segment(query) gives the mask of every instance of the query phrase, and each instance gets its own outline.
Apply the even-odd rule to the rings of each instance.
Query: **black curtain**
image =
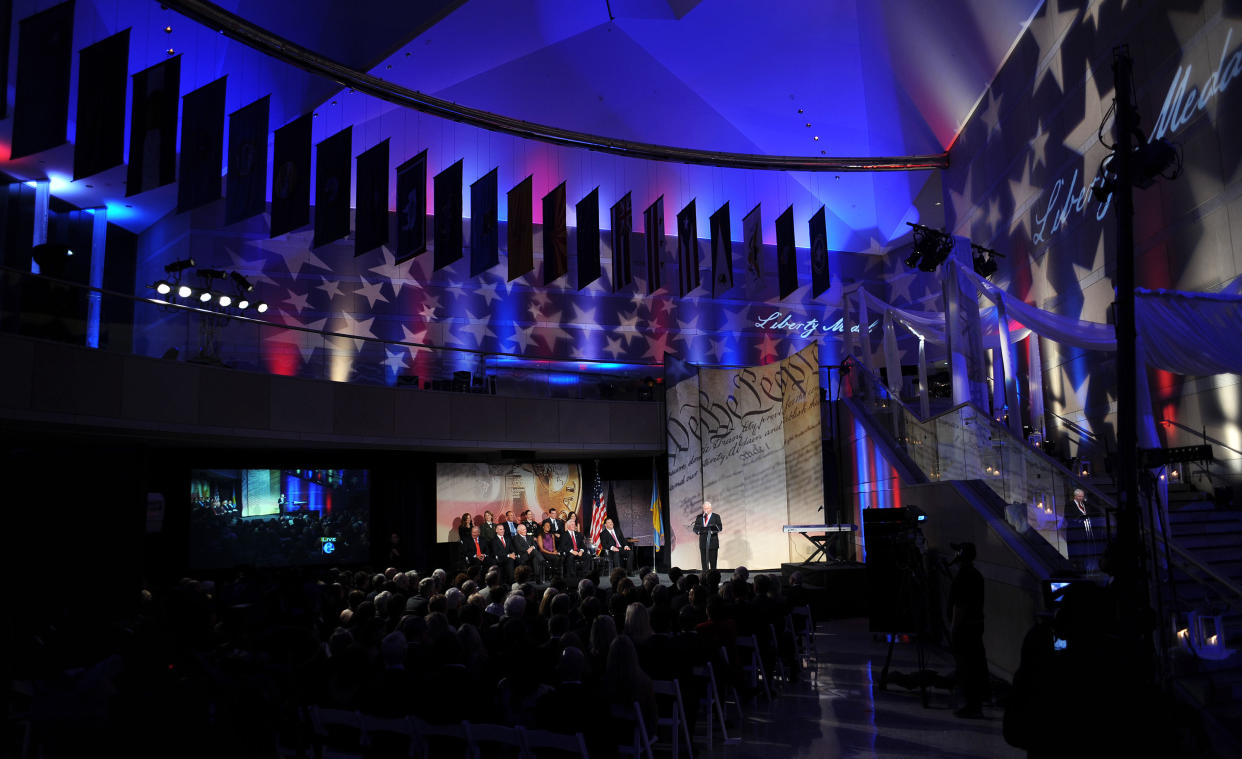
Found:
[[[499,263],[498,216],[498,169],[494,168],[471,185],[472,210],[471,215],[471,277],[477,276]]]
[[[126,195],[130,196],[171,183],[176,180],[176,142],[181,58],[180,55],[133,74],[133,102],[131,113]]]
[[[21,20],[19,27],[19,42],[14,115],[12,127],[10,158],[18,158],[50,149],[66,142],[72,56],[74,3],[70,0]],[[2,84],[7,88],[7,77]]]
[[[426,186],[427,151],[426,149],[396,168],[397,184],[397,244],[396,261],[403,261],[425,252],[427,247],[426,234],[426,221],[427,209]]]
[[[661,266],[664,243],[664,198],[661,194],[644,212],[644,230],[649,293],[654,292],[662,286]]]
[[[348,126],[316,145],[316,172],[313,246],[317,247],[344,237],[348,235],[350,218],[349,213],[352,140],[352,126]]]
[[[611,236],[613,263],[613,292],[632,284],[631,248],[632,242],[632,204],[631,193],[627,192],[610,210]]]
[[[275,237],[306,225],[310,222],[310,187],[312,140],[312,114],[307,113],[275,131],[273,149],[272,201],[270,229],[270,236]]]
[[[798,283],[796,253],[794,238],[794,229],[793,210],[791,205],[776,220],[778,270],[780,297],[784,299],[797,289]]]
[[[600,261],[599,212],[599,197],[598,188],[595,188],[576,204],[577,289],[582,289],[599,278],[601,272]]]
[[[827,246],[826,215],[825,207],[822,207],[812,216],[809,223],[810,233],[810,248],[812,279],[812,297],[817,297],[829,288],[830,283],[829,260]]]
[[[223,147],[226,89],[226,76],[220,78],[187,94],[183,100],[183,112],[177,211],[184,212],[217,200],[221,197],[221,172],[223,161]]]
[[[126,29],[80,51],[79,79],[73,173],[76,180],[124,163],[125,111],[130,30]]]
[[[542,198],[543,208],[543,237],[544,283],[545,287],[568,272],[566,210],[566,183],[563,182]]]
[[[229,115],[229,142],[226,189],[226,223],[231,224],[262,213],[266,207],[267,136],[269,116],[270,96],[265,96]]]
[[[533,175],[529,175],[507,192],[507,242],[508,280],[511,281],[533,270]]]
[[[389,140],[385,139],[357,157],[357,179],[355,233],[355,256],[361,255],[387,243],[389,239],[388,210],[388,188]]]
[[[434,270],[439,270],[462,258],[463,238],[462,229],[463,207],[462,197],[464,160],[459,160],[435,176],[433,180],[434,204],[434,235],[433,264]]]
[[[7,108],[8,102],[7,98],[8,64],[10,49],[10,44],[12,17],[12,0],[0,0],[0,81],[6,84],[0,88],[0,119],[8,118]]]

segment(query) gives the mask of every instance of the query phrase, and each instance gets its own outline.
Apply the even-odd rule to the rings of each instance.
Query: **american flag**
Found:
[[[598,553],[599,539],[606,517],[606,509],[599,472],[598,462],[596,461],[594,483],[594,493],[592,509],[590,536],[590,543],[595,546]]]

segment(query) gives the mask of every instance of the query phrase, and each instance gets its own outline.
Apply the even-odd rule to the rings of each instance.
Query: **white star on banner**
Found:
[[[515,351],[519,354],[525,354],[531,344],[536,342],[534,335],[535,325],[529,325],[524,327],[516,327],[512,336],[506,338],[506,342],[512,344]]]
[[[1014,202],[1015,209],[1021,209],[1031,197],[1035,189],[1030,181],[1031,175],[1031,166],[1029,161],[1024,159],[1022,173],[1019,179],[1015,180],[1007,180],[1010,192]]]
[[[972,188],[973,182],[973,166],[966,171],[966,178],[962,191],[959,193],[949,187],[949,201],[955,217],[954,232],[960,232],[965,229],[978,210],[974,207]]]
[[[551,302],[549,297],[546,292],[542,290],[537,290],[531,296],[528,309],[535,320],[539,320],[543,318],[544,314],[544,310]]]
[[[572,344],[575,338],[574,334],[564,329],[561,325],[554,323],[540,329],[539,336],[545,340],[550,351],[554,351],[557,339],[564,339],[568,341]]]
[[[660,298],[652,298],[652,318],[656,319],[666,313],[671,313],[673,309],[672,301],[672,297],[662,297]]]
[[[267,276],[263,270],[265,259],[247,259],[242,257],[226,245],[225,249],[233,263],[233,270],[243,275],[254,285],[262,283],[277,287],[276,281]]]
[[[355,295],[361,295],[367,299],[369,308],[374,308],[375,301],[385,302],[389,302],[387,298],[381,292],[384,282],[382,281],[377,281],[373,283],[364,278],[360,278],[364,285],[355,291]]]
[[[728,338],[726,337],[719,338],[708,337],[709,347],[707,353],[717,364],[721,361]]]
[[[404,356],[404,351],[397,351],[393,352],[385,348],[386,360],[381,363],[396,374],[398,374],[407,367]]]
[[[462,298],[466,296],[466,291],[464,286],[460,284],[455,284],[445,288],[445,292],[450,294],[457,298]]]
[[[485,284],[476,291],[485,299],[485,305],[489,306],[495,301],[502,299],[506,294],[503,290],[504,286],[502,281],[493,281]],[[499,287],[501,292],[497,292]]]
[[[665,354],[675,354],[670,345],[669,332],[663,332],[656,336],[647,337],[648,349],[642,358],[652,358],[659,362],[663,363]]]
[[[324,276],[321,284],[316,286],[317,288],[323,290],[327,296],[330,304],[335,297],[340,296],[344,297],[345,293],[340,289],[340,282],[337,280],[330,280]]]
[[[607,344],[602,350],[603,353],[607,353],[614,359],[625,352],[624,342],[623,338],[606,337]]]
[[[1111,101],[1112,84],[1110,71],[1105,68],[1104,88],[1100,89],[1100,83],[1096,78],[1095,72],[1088,63],[1085,67],[1082,97],[1084,102],[1083,117],[1067,134],[1062,141],[1063,146],[1079,154],[1086,155],[1089,150],[1098,143],[1099,126],[1106,108],[1107,102]],[[1113,126],[1109,125],[1106,129],[1111,130]],[[1090,179],[1085,179],[1085,183],[1089,184]]]
[[[291,330],[283,330],[265,339],[274,342],[283,342],[296,346],[301,354],[303,362],[309,361],[315,349],[323,345],[323,340],[319,333],[324,329],[327,318],[304,324],[291,315],[281,312],[280,317],[285,324],[292,327],[302,327],[313,331]]]
[[[436,307],[429,304],[424,304],[419,311],[421,318],[428,322],[436,319]]]
[[[698,327],[697,326],[700,316],[699,314],[695,314],[695,316],[688,321],[683,321],[679,319],[677,321],[679,329],[682,333],[697,331]]]
[[[898,305],[911,301],[912,297],[910,290],[911,285],[917,280],[919,273],[912,271],[907,271],[893,277],[889,280],[889,297],[891,305]]]
[[[362,337],[377,338],[372,329],[373,317],[359,320],[354,318],[352,315],[346,312],[342,312],[338,315],[345,323],[346,326],[333,330],[340,333],[354,335],[358,337]]]
[[[570,357],[576,359],[583,359],[593,357],[590,353],[590,347],[585,344],[587,336],[585,333],[577,339],[572,341],[570,347]]]
[[[282,302],[292,305],[299,316],[303,310],[308,307],[308,294],[295,294],[292,290],[286,289],[286,293],[290,296]]]
[[[476,317],[468,311],[466,311],[468,319],[467,323],[457,325],[458,332],[472,335],[474,339],[474,346],[469,347],[479,347],[483,344],[483,340],[487,337],[495,338],[496,334],[489,328],[489,323],[486,314],[482,318]]]
[[[632,313],[627,314],[623,313],[618,313],[618,326],[623,327],[634,328],[640,320],[639,311],[636,307]]]
[[[721,311],[725,321],[722,330],[735,334],[743,332],[754,327],[749,306],[742,306],[739,310],[733,311],[727,308],[722,308]]]
[[[564,323],[575,325],[593,325],[596,321],[596,316],[597,306],[593,306],[589,308],[581,308],[578,301],[576,300],[571,302],[572,316]]]
[[[988,211],[986,219],[986,223],[989,229],[989,235],[994,238],[997,233],[1002,219],[1000,208],[1000,198],[993,196],[988,202]]]
[[[390,283],[395,297],[399,297],[403,284],[416,284],[410,272],[414,262],[413,258],[400,264],[396,263],[394,255],[387,246],[382,246],[380,250],[384,260],[383,264],[370,268],[369,271],[377,274]]]
[[[886,245],[873,235],[868,235],[868,247],[858,252],[859,255],[878,256],[883,256],[886,252]]]
[[[629,301],[636,311],[641,307],[647,304],[648,298],[651,297],[640,291],[636,291],[631,297]]]
[[[299,276],[303,267],[309,265],[328,271],[333,269],[315,254],[311,248],[312,232],[295,233],[272,239],[252,241],[252,244],[259,248],[270,252],[281,257],[292,276]]]

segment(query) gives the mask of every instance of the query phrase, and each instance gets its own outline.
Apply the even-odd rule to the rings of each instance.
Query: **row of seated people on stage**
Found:
[[[696,707],[705,683],[692,670],[711,661],[721,686],[745,687],[736,640],[757,632],[765,658],[795,668],[792,643],[782,635],[776,646],[762,633],[773,626],[780,632],[790,607],[805,602],[798,584],[783,587],[778,578],[737,573],[724,583],[716,570],[703,576],[671,570],[666,581],[644,567],[637,582],[614,569],[607,589],[596,574],[571,584],[560,578],[543,590],[531,582],[531,568],[521,565],[512,584],[495,567],[456,574],[388,570],[381,573],[328,569],[241,570],[219,582],[185,578],[165,586],[147,586],[133,601],[87,624],[62,623],[56,614],[26,616],[16,632],[38,643],[38,655],[15,659],[15,679],[30,681],[42,700],[33,717],[34,741],[50,755],[81,755],[101,741],[122,741],[133,755],[178,753],[178,747],[207,755],[276,753],[288,749],[303,755],[312,739],[304,717],[308,705],[356,710],[383,716],[413,715],[431,723],[492,723],[585,734],[593,757],[611,756],[619,739],[609,710],[638,704],[652,725],[658,709],[651,681],[678,679],[689,719],[703,719]]]
[[[516,567],[531,566],[539,577],[557,576],[573,580],[584,576],[595,569],[597,563],[605,564],[610,568],[624,566],[627,574],[633,572],[635,552],[612,518],[606,518],[596,546],[581,532],[575,515],[562,520],[553,508],[541,524],[529,520],[530,510],[523,513],[523,522],[512,521],[513,512],[506,512],[507,521],[490,527],[470,524],[469,515],[464,513],[460,528],[459,562],[462,569],[498,567],[504,580],[512,579]]]

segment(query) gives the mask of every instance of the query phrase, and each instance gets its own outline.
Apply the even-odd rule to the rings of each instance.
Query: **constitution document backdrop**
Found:
[[[724,369],[701,369],[666,389],[672,565],[688,568],[699,567],[698,542],[689,525],[700,515],[703,500],[710,500],[723,522],[719,559],[720,567],[778,568],[782,562],[802,560],[810,553],[810,544],[782,531],[783,525],[822,523],[823,484],[818,345],[812,344],[785,360],[761,366]]]

